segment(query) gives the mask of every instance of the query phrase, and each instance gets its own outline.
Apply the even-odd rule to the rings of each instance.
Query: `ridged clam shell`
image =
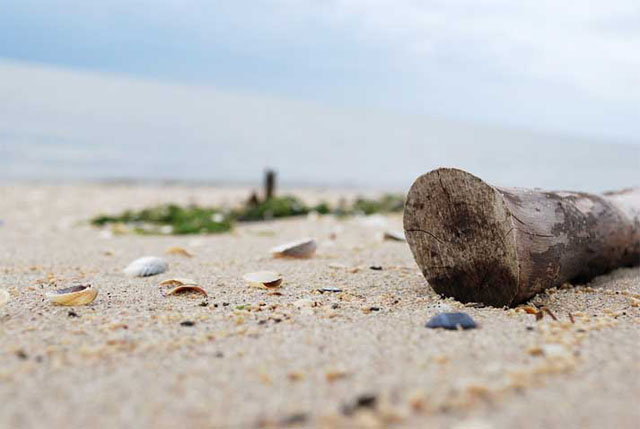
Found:
[[[185,292],[195,292],[205,296],[206,297],[208,296],[207,292],[201,287],[197,285],[191,284],[189,285],[181,285],[173,288],[167,291],[164,296],[168,296]]]
[[[317,248],[317,244],[315,240],[310,238],[300,240],[288,243],[272,248],[270,252],[275,257],[304,258],[309,258],[313,256]]]
[[[193,285],[197,285],[197,282],[195,280],[187,278],[171,278],[162,281],[157,285],[160,286],[176,286]]]
[[[90,285],[80,285],[58,290],[46,294],[46,296],[53,304],[68,306],[76,306],[89,304],[94,301],[97,296],[98,292],[96,288]]]
[[[164,259],[152,256],[145,257],[142,257],[131,262],[124,270],[124,274],[134,277],[145,277],[160,274],[168,270],[168,264]]]

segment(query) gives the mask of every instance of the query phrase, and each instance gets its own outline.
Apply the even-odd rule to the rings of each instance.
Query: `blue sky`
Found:
[[[455,119],[571,135],[586,136],[607,141],[640,143],[640,2],[621,0],[603,2],[511,1],[506,0],[478,1],[325,0],[220,1],[190,0],[112,0],[107,2],[20,0],[0,5],[0,59],[54,65],[72,69],[130,75],[144,79],[211,86],[223,90],[247,94],[269,95],[319,103],[330,107],[368,109]]]

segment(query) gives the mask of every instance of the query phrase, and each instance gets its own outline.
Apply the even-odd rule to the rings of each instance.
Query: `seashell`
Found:
[[[157,285],[160,286],[177,286],[192,285],[196,285],[197,283],[196,281],[191,279],[185,278],[170,278],[172,279],[167,279],[162,281]]]
[[[46,296],[51,302],[57,305],[70,306],[86,305],[94,301],[98,293],[98,289],[90,285],[78,285],[67,288],[60,289],[50,293],[47,293]]]
[[[269,271],[261,271],[257,272],[249,273],[243,276],[243,279],[247,281],[250,285],[257,286],[263,286],[268,288],[272,288],[279,287],[283,281],[283,277],[279,274],[275,272]]]
[[[313,256],[317,248],[317,242],[313,239],[303,239],[278,246],[271,249],[270,253],[275,257],[304,258],[309,258]]]
[[[0,307],[4,306],[10,299],[10,295],[8,291],[3,289],[0,289]]]
[[[406,241],[406,238],[404,232],[400,231],[385,231],[383,235],[383,239],[385,240],[396,241]]]
[[[145,257],[142,257],[133,261],[124,269],[124,273],[133,277],[145,277],[160,274],[168,270],[168,264],[164,259],[152,256]]]
[[[203,295],[206,297],[208,296],[207,292],[201,287],[197,285],[193,284],[187,285],[180,285],[171,289],[166,292],[165,296],[177,294],[185,292],[195,292]]]
[[[165,253],[167,254],[184,256],[188,257],[192,257],[195,255],[184,248],[179,246],[175,246],[167,249]]]

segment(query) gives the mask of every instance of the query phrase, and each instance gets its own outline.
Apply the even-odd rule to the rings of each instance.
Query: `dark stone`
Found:
[[[195,324],[195,322],[191,321],[184,321],[179,324],[182,326],[189,327],[193,327]]]
[[[78,318],[79,316],[75,311],[71,310],[69,311],[68,312],[68,317],[74,318]]]
[[[371,266],[369,267],[371,270],[380,271],[383,269],[382,266]]]
[[[475,329],[477,326],[476,322],[467,314],[458,312],[459,313],[440,313],[429,320],[425,326],[428,328],[442,328],[450,330],[457,330],[459,325],[463,329]]]

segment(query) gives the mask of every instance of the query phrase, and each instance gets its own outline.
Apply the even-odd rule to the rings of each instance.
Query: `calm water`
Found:
[[[466,169],[497,185],[600,191],[640,184],[640,145],[625,145],[494,128],[458,122],[373,112],[343,111],[281,99],[224,93],[212,89],[134,81],[120,78],[92,76],[68,72],[0,67],[0,180],[100,180],[104,179],[185,180],[212,182],[256,182],[266,166],[278,169],[282,182],[300,185],[381,187],[405,190],[418,175],[438,166],[454,166]]]

